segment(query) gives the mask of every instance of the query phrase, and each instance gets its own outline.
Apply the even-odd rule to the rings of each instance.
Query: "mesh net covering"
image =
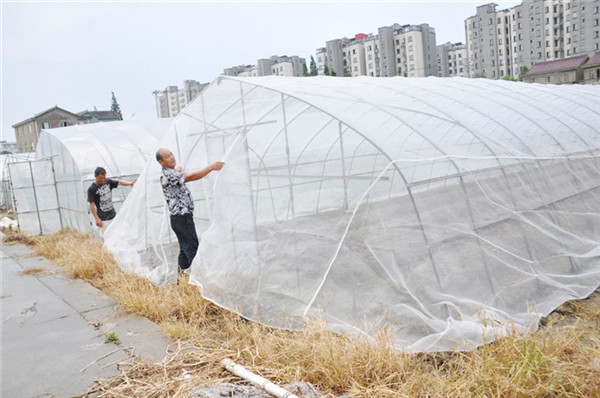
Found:
[[[35,154],[35,159],[51,159],[53,170],[48,170],[44,164],[46,180],[42,180],[42,170],[35,172],[37,196],[25,191],[21,203],[22,211],[26,202],[37,201],[40,208],[51,208],[51,205],[45,205],[44,201],[59,197],[59,206],[54,217],[45,217],[44,222],[49,224],[48,230],[54,232],[64,226],[86,232],[94,229],[89,212],[86,192],[94,177],[94,170],[99,166],[106,168],[108,178],[132,180],[143,170],[149,158],[153,160],[155,147],[165,135],[174,119],[160,119],[156,120],[132,120],[78,125],[41,131]],[[31,177],[28,173],[30,165],[23,165],[22,173],[11,175],[14,184],[26,184]],[[120,205],[129,191],[128,187],[113,191],[113,202],[118,211]],[[21,214],[20,218],[25,224],[27,216],[37,219],[35,214]],[[32,203],[28,208],[36,206]]]
[[[397,347],[409,351],[468,350],[503,335],[511,326],[523,331],[535,329],[538,320],[566,300],[586,297],[599,285],[600,227],[599,87],[537,85],[480,79],[332,78],[239,78],[219,77],[176,120],[161,145],[171,149],[185,173],[219,160],[227,162],[222,170],[188,184],[195,201],[195,221],[201,244],[191,269],[190,283],[197,284],[206,298],[249,319],[279,328],[299,328],[308,317],[322,317],[332,330],[367,334],[383,326],[394,334]],[[153,161],[148,164],[105,237],[105,243],[120,264],[160,284],[171,281],[177,271],[178,244],[172,232],[159,180],[161,166]]]

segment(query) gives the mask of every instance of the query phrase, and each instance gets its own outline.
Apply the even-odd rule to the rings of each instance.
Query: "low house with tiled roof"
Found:
[[[100,111],[96,110],[90,111],[86,110],[78,113],[78,115],[82,117],[90,117],[90,123],[104,122],[117,121],[121,120],[121,117],[116,112],[112,111]]]
[[[56,128],[70,126],[77,124],[87,124],[90,120],[90,116],[81,116],[68,111],[57,106],[36,114],[32,117],[22,121],[12,126],[15,132],[18,151],[22,153],[35,151],[39,135],[42,129]]]
[[[550,61],[537,63],[523,77],[523,82],[534,83],[570,84],[583,81],[583,66],[589,58],[587,54]]]
[[[587,84],[598,83],[600,82],[600,52],[595,52],[590,58],[583,67],[583,83]]]

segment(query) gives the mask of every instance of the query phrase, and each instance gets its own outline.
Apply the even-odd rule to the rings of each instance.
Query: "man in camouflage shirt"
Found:
[[[171,151],[165,148],[161,148],[156,153],[156,158],[158,162],[162,167],[162,173],[160,180],[165,198],[167,202],[170,215],[170,220],[171,226],[177,237],[179,243],[180,249],[178,260],[179,267],[184,270],[190,267],[198,249],[199,241],[197,235],[193,218],[194,203],[190,191],[185,184],[190,181],[194,181],[202,178],[214,170],[221,170],[224,164],[223,162],[216,162],[200,170],[194,171],[187,174],[183,172],[181,167],[176,165],[176,160]]]

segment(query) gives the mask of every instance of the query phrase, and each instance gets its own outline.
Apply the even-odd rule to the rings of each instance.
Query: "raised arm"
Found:
[[[119,180],[118,183],[118,185],[123,186],[133,186],[137,180],[134,180],[130,182],[125,180]]]
[[[224,164],[224,162],[222,162],[218,161],[202,169],[198,170],[188,173],[185,177],[184,182],[187,182],[196,180],[200,179],[204,177],[211,172],[217,170],[221,170]]]

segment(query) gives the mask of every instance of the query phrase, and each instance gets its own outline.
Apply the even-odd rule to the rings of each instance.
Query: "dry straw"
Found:
[[[99,243],[80,233],[65,230],[39,239],[11,233],[10,240],[24,243],[62,267],[72,278],[81,278],[100,289],[120,303],[124,309],[142,315],[161,325],[165,332],[178,342],[177,349],[162,362],[154,364],[139,362],[119,365],[119,376],[109,380],[99,381],[95,388],[83,396],[122,397],[186,397],[197,387],[235,380],[220,367],[221,359],[230,358],[254,372],[278,384],[300,381],[312,383],[323,395],[332,396],[348,394],[354,397],[486,397],[495,396],[518,397],[600,397],[600,292],[595,292],[589,299],[565,303],[542,322],[542,327],[536,332],[526,336],[514,334],[469,352],[451,352],[431,354],[407,354],[394,348],[391,336],[384,330],[374,332],[371,339],[349,339],[328,331],[322,322],[311,320],[303,331],[291,332],[273,329],[247,321],[204,300],[196,287],[186,283],[186,276],[177,284],[157,288],[139,276],[124,273]]]

